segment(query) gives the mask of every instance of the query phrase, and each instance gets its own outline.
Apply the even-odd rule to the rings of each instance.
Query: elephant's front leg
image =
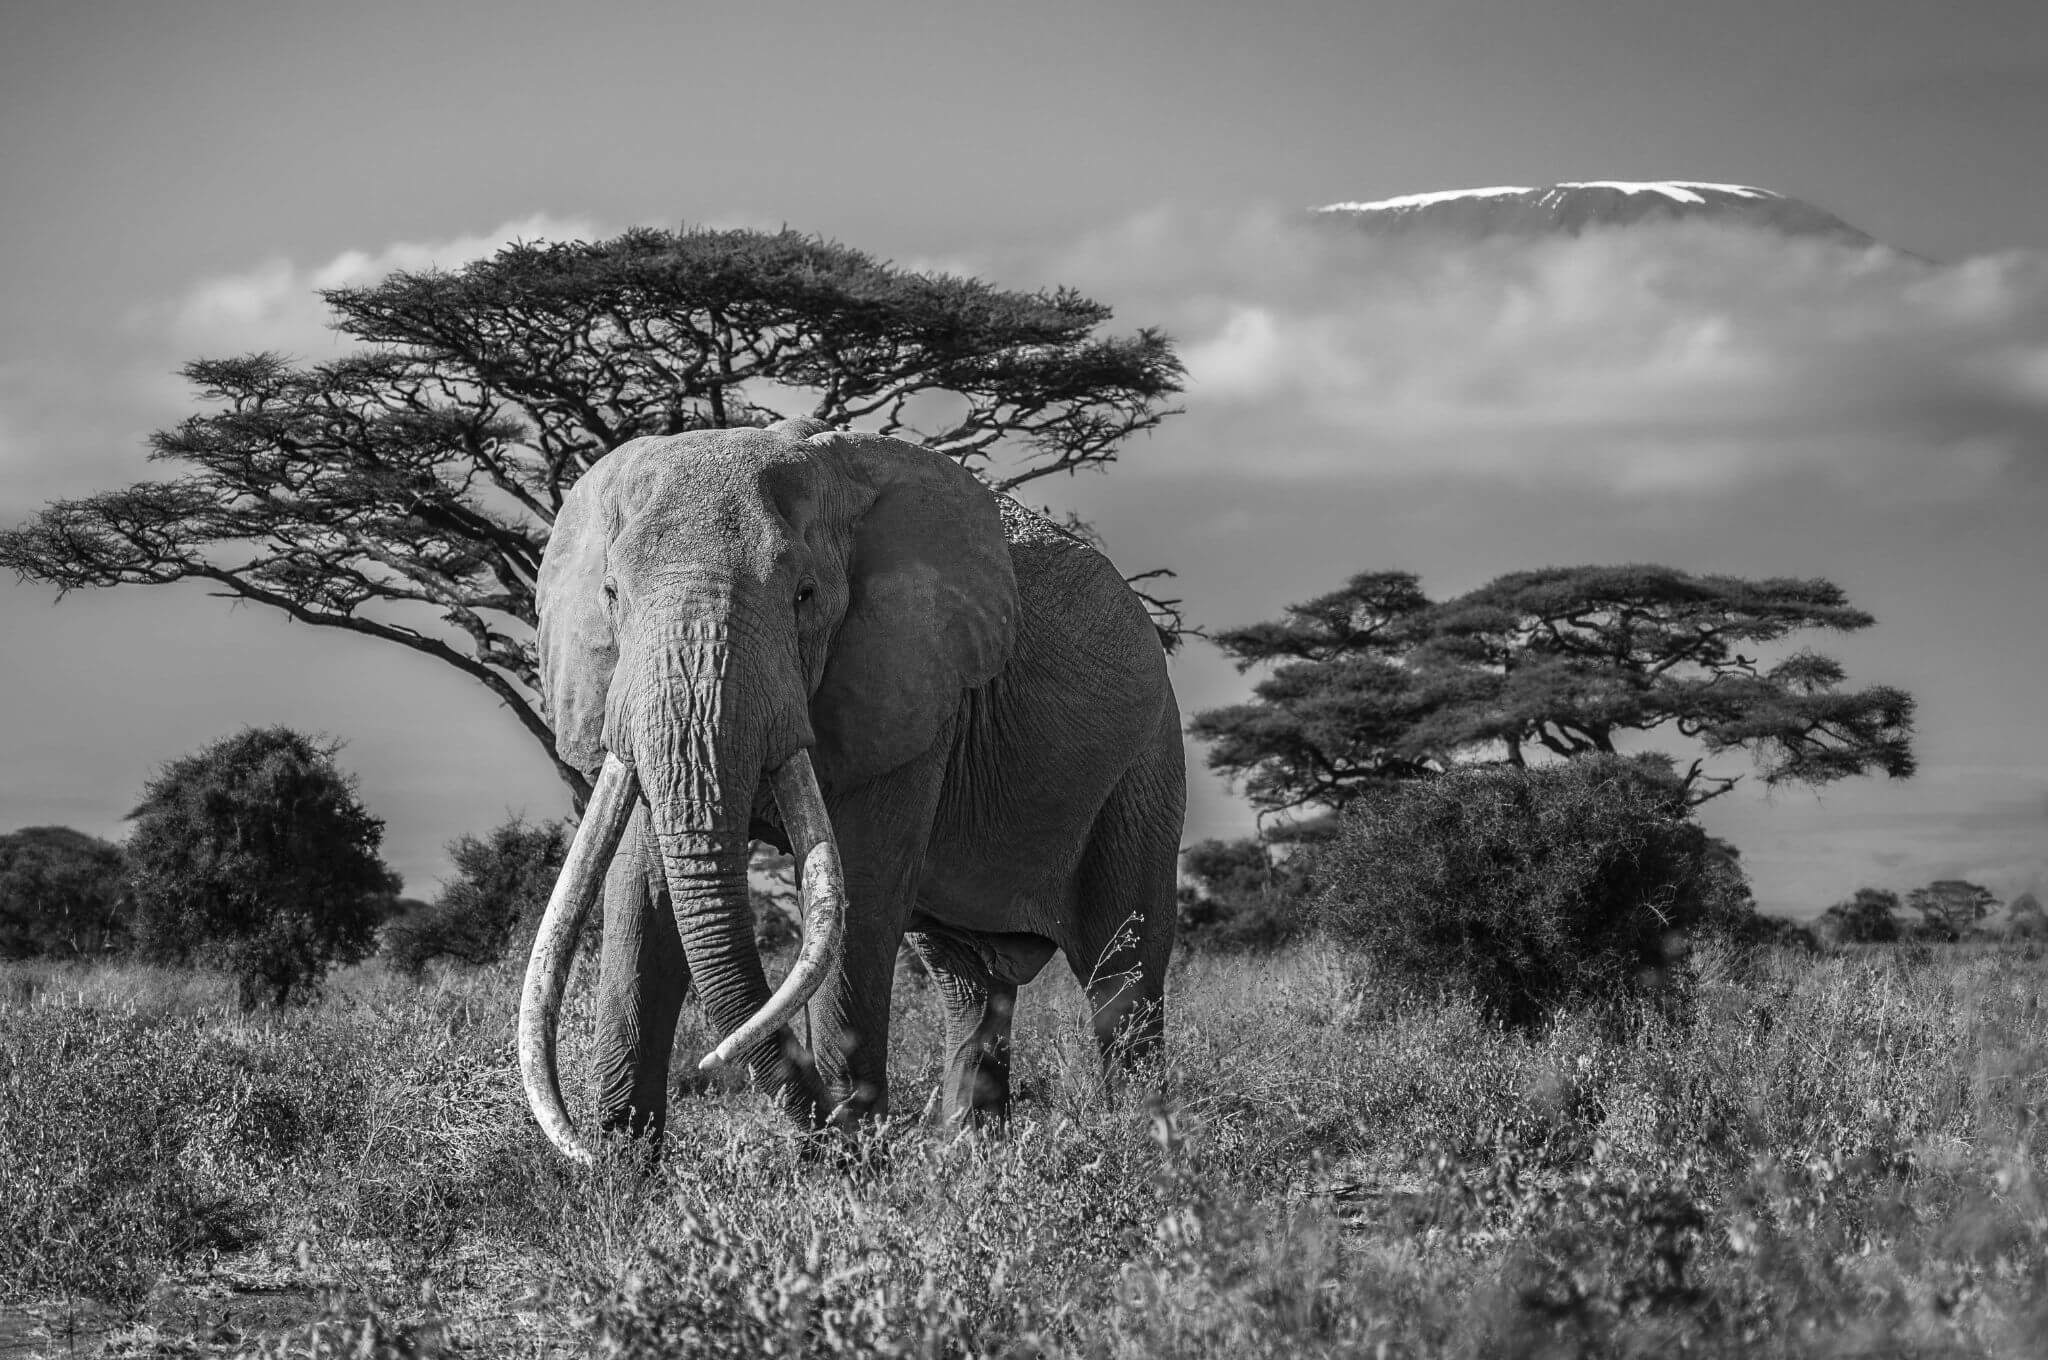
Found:
[[[842,1127],[887,1112],[889,1024],[895,968],[940,793],[944,761],[943,743],[938,751],[848,795],[827,801],[846,872],[848,906],[841,965],[814,997],[809,1010],[812,1044],[819,1076],[833,1105],[829,1123]]]
[[[668,1095],[668,1074],[677,1021],[690,981],[645,803],[635,810],[607,876],[604,898],[605,917],[600,968],[594,1083],[601,1127],[659,1139],[664,1124]]]

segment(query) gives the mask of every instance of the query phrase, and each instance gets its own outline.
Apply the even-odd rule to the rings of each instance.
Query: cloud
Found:
[[[1116,306],[1120,323],[1159,324],[1175,337],[1188,370],[1187,414],[1166,428],[1180,467],[1277,477],[1480,478],[1591,484],[1626,493],[1727,493],[1777,479],[1814,475],[1900,497],[1968,498],[2013,469],[2033,467],[2048,444],[2048,256],[2016,252],[1937,266],[1903,255],[1696,221],[1541,239],[1499,239],[1456,246],[1374,240],[1343,224],[1275,211],[1201,214],[1164,210],[1147,213],[1033,260],[994,262],[996,275],[1070,284]]]
[[[303,265],[281,255],[239,271],[199,279],[178,293],[130,309],[118,333],[95,336],[90,350],[52,351],[0,365],[0,524],[10,524],[45,500],[84,494],[131,480],[146,469],[140,457],[150,431],[173,423],[192,407],[192,392],[177,370],[190,360],[273,348],[306,360],[334,356],[347,343],[328,328],[329,315],[316,290],[377,280],[393,270],[459,266],[515,240],[593,239],[603,231],[587,219],[536,214],[478,233],[344,251],[326,260]]]
[[[503,223],[491,231],[430,241],[399,241],[374,250],[349,249],[322,263],[303,266],[286,257],[274,257],[245,270],[201,279],[171,301],[139,309],[129,317],[131,329],[170,340],[186,358],[271,349],[309,358],[335,353],[347,343],[328,328],[330,316],[318,290],[370,283],[394,271],[450,268],[481,257],[513,241],[593,239],[602,233],[590,220],[536,214]]]

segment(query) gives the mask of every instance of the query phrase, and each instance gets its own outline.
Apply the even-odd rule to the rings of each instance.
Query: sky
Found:
[[[313,289],[476,256],[509,239],[600,237],[636,224],[793,225],[913,267],[963,270],[1010,288],[1070,284],[1115,307],[1114,328],[1164,327],[1189,365],[1185,410],[1129,444],[1112,473],[1033,487],[1093,521],[1126,571],[1171,566],[1193,622],[1214,628],[1268,617],[1365,569],[1409,569],[1439,598],[1530,566],[1653,560],[1700,572],[1828,577],[1878,620],[1863,634],[1812,638],[1860,683],[1898,684],[1919,698],[1919,775],[1765,794],[1751,778],[1704,816],[1741,848],[1765,909],[1807,916],[1855,889],[1969,876],[2003,895],[2048,889],[2048,728],[2035,715],[2048,655],[2048,205],[2048,8],[2033,3],[1727,0],[1711,5],[1418,0],[1237,5],[1130,0],[996,5],[144,4],[0,0],[0,522],[16,525],[46,502],[147,477],[145,437],[198,408],[175,372],[188,359],[275,347],[312,360],[338,353]],[[453,836],[568,808],[541,753],[474,683],[425,658],[209,597],[200,586],[73,593],[0,580],[0,831],[55,822],[118,838],[146,780],[165,763],[247,723],[282,723],[336,737],[411,894],[434,892]],[[1706,230],[1521,243],[1435,258],[1303,230],[1304,207],[1438,189],[1599,179],[1753,184],[1806,199],[1932,265]],[[1251,683],[1200,641],[1173,662],[1183,712],[1237,700]],[[1188,839],[1248,831],[1250,808],[1205,771],[1192,780]]]

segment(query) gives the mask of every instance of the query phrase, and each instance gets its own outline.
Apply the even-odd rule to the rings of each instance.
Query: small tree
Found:
[[[1729,790],[1740,776],[1709,773],[1706,760],[1730,752],[1750,755],[1768,784],[1821,784],[1864,773],[1911,774],[1911,696],[1883,685],[1848,692],[1838,663],[1804,650],[1769,665],[1748,653],[1804,629],[1859,630],[1873,622],[1828,581],[1697,576],[1660,566],[1587,567],[1513,573],[1445,603],[1431,603],[1408,572],[1358,575],[1338,591],[1287,608],[1283,618],[1218,633],[1215,642],[1244,668],[1272,665],[1251,702],[1195,714],[1189,731],[1210,744],[1209,765],[1242,781],[1249,798],[1265,812],[1340,807],[1388,781],[1418,778],[1478,760],[1521,766],[1540,754],[1566,759],[1614,753],[1623,735],[1670,732],[1701,750],[1681,779],[1687,801],[1695,805]]]
[[[1561,1007],[1609,1002],[1657,991],[1683,947],[1683,935],[1701,919],[1710,870],[1706,835],[1689,816],[1681,784],[1663,761],[1605,755],[1545,767],[1479,766],[1382,789],[1351,804],[1331,841],[1313,851],[1321,888],[1314,917],[1336,936],[1356,943],[1393,976],[1468,991],[1492,1019],[1523,1028],[1541,1023]]]
[[[569,829],[560,821],[531,825],[516,816],[481,837],[464,834],[445,847],[457,871],[433,903],[393,918],[382,933],[383,951],[402,971],[416,973],[431,959],[446,957],[471,966],[493,962],[530,936],[554,886],[569,846]]]
[[[1895,892],[1864,887],[1856,890],[1852,897],[1828,908],[1821,918],[1822,927],[1836,943],[1889,943],[1899,939],[1901,932],[1897,914],[1901,901]]]
[[[131,904],[125,859],[120,846],[63,826],[30,827],[0,837],[0,958],[87,957],[102,954],[126,942]]]
[[[1922,933],[1931,937],[1952,942],[1961,939],[2001,905],[1998,898],[1982,886],[1964,880],[1939,880],[1911,891],[1907,898],[1907,905],[1921,914]]]
[[[166,766],[145,788],[127,850],[134,872],[137,941],[145,957],[164,962],[201,962],[225,967],[237,977],[245,1009],[265,998],[280,1006],[318,982],[331,963],[360,959],[373,946],[376,928],[393,906],[401,881],[378,858],[384,824],[360,804],[353,781],[333,763],[340,743],[322,743],[285,728],[246,729]]]

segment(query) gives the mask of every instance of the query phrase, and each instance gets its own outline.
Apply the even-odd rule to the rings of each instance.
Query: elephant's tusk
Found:
[[[559,1012],[578,938],[638,798],[638,779],[633,769],[615,756],[608,754],[538,928],[525,975],[518,1026],[518,1050],[525,1091],[532,1112],[549,1140],[571,1160],[590,1165],[593,1156],[576,1134],[565,1109],[557,1074],[556,1047]]]
[[[839,852],[808,753],[800,750],[773,775],[774,793],[793,848],[802,868],[800,878],[804,907],[804,942],[790,973],[767,1003],[698,1063],[701,1071],[735,1060],[800,1013],[839,959],[843,940],[846,892]]]

